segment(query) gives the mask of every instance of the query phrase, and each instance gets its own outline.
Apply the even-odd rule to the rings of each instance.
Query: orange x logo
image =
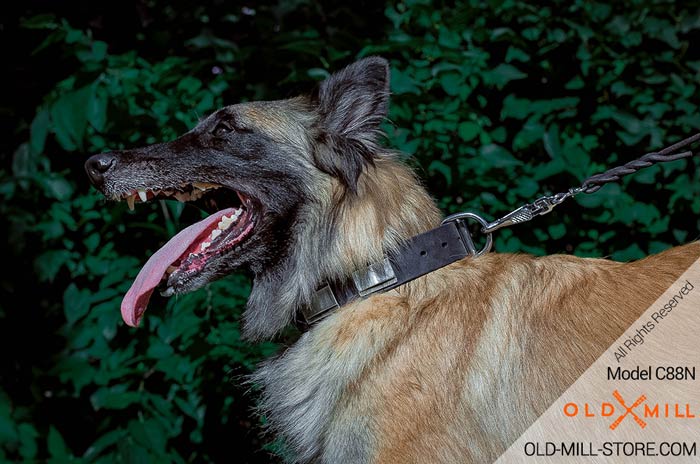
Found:
[[[627,415],[631,415],[635,421],[642,429],[646,427],[647,424],[638,416],[636,414],[633,410],[647,399],[645,395],[641,395],[630,407],[627,406],[619,392],[616,389],[613,393],[613,395],[617,400],[621,404],[625,410],[624,414],[620,415],[609,427],[611,430],[615,430],[622,421]]]

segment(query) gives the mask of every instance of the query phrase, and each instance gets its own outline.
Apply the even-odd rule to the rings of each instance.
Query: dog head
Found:
[[[380,162],[376,143],[381,122],[387,113],[389,90],[389,68],[384,58],[372,57],[359,61],[332,75],[310,95],[279,101],[243,103],[225,107],[208,116],[189,132],[171,142],[134,149],[93,155],[84,166],[93,185],[109,198],[128,201],[130,208],[137,202],[163,198],[192,202],[211,215],[183,230],[150,258],[122,302],[122,315],[129,325],[138,325],[154,288],[161,286],[164,295],[189,292],[240,268],[249,269],[255,276],[255,288],[266,282],[271,286],[268,293],[285,286],[294,271],[308,281],[306,287],[316,285],[325,267],[343,268],[343,263],[324,264],[326,258],[318,257],[302,271],[299,262],[307,262],[322,248],[329,255],[341,253],[332,236],[342,204],[366,196],[361,177],[366,168]],[[307,290],[279,295],[280,304],[295,305]]]

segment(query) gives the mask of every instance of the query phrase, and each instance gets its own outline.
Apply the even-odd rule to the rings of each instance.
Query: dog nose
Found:
[[[115,156],[111,153],[101,153],[92,156],[85,162],[85,170],[92,184],[97,187],[101,187],[105,181],[103,176],[115,162]]]

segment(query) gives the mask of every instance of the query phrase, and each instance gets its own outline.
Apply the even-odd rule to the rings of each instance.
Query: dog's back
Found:
[[[266,384],[266,404],[283,434],[301,451],[307,450],[310,456],[324,456],[323,462],[489,462],[498,456],[700,256],[700,243],[696,242],[630,264],[560,255],[537,258],[525,255],[495,254],[466,259],[394,291],[347,306],[308,333],[282,357],[268,364],[257,377]],[[503,405],[513,412],[503,415]],[[284,411],[284,419],[275,411]]]

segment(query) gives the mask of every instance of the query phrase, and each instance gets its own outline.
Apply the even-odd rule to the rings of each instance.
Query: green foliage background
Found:
[[[241,3],[143,0],[134,2],[23,2],[8,13],[2,28],[8,68],[16,87],[3,97],[1,117],[11,136],[2,141],[4,161],[0,176],[4,268],[0,309],[0,460],[67,462],[268,462],[283,454],[277,443],[262,435],[262,420],[253,415],[254,400],[240,380],[261,359],[279,348],[273,342],[253,345],[240,341],[239,315],[249,288],[248,280],[237,275],[175,300],[154,299],[141,330],[125,328],[119,316],[119,301],[147,256],[197,214],[170,202],[143,206],[130,213],[124,204],[106,203],[88,184],[81,165],[90,153],[172,139],[214,108],[241,100],[285,98],[297,94],[357,57],[380,53],[391,60],[393,93],[387,144],[405,151],[446,213],[469,209],[494,217],[543,193],[563,191],[590,175],[700,130],[700,7],[697,2],[639,0],[623,2],[424,1],[335,3],[306,1]],[[699,237],[700,181],[697,159],[650,168],[594,195],[583,196],[531,224],[497,233],[495,248],[500,252],[558,253],[632,260]]]

